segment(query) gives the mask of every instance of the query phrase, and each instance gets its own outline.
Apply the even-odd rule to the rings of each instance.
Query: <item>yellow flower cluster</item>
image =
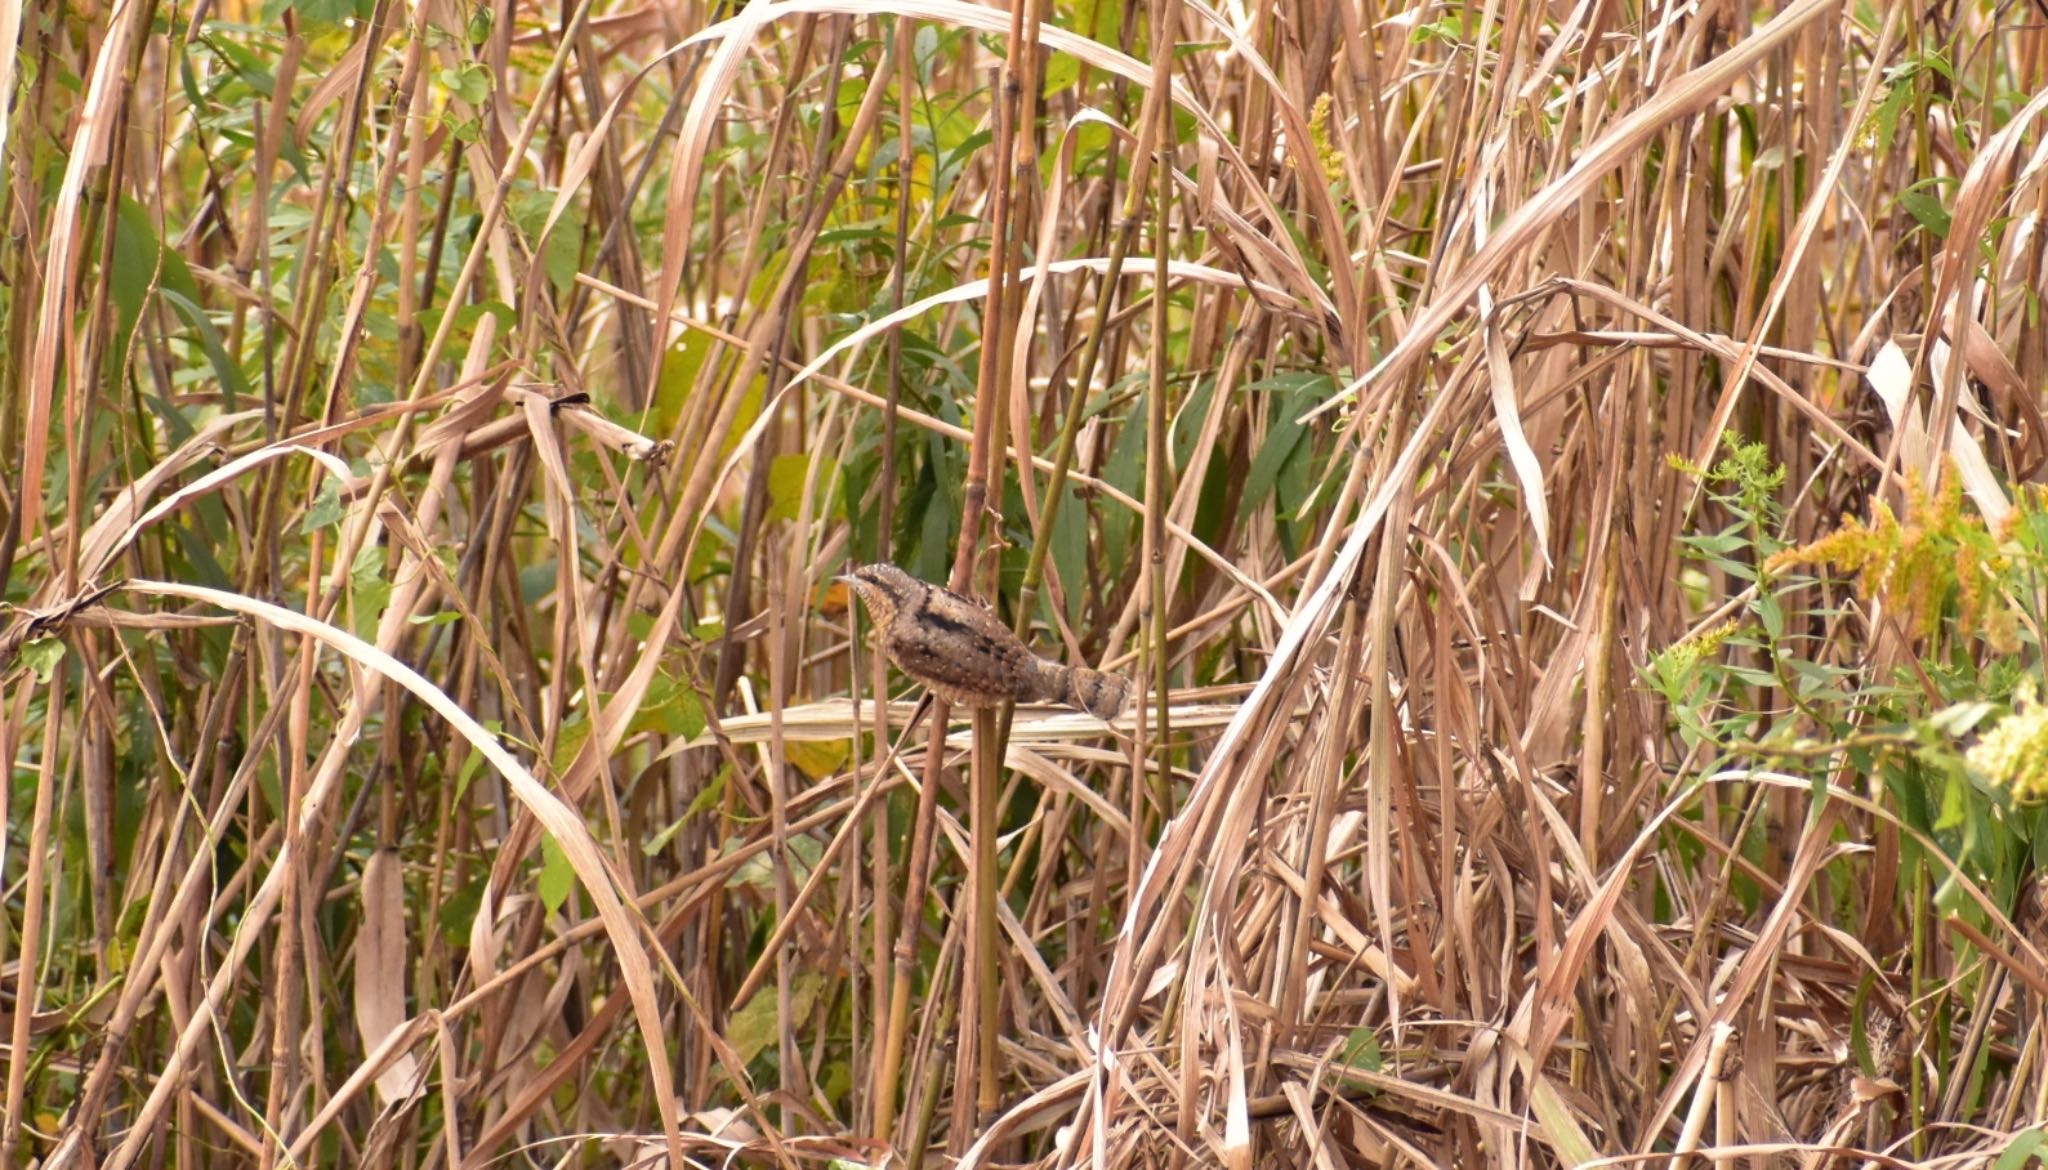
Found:
[[[1987,778],[2008,788],[2017,801],[2033,801],[2048,799],[2048,705],[2039,702],[2033,682],[2030,678],[2021,683],[2016,696],[2014,711],[1989,730],[1967,753],[1968,764]]]
[[[1907,633],[1918,639],[1935,633],[1946,604],[1953,595],[1958,604],[1957,631],[1985,638],[1996,651],[2009,652],[2017,645],[2017,620],[2005,598],[1992,585],[2007,569],[2005,555],[1977,515],[1964,512],[1960,476],[1951,469],[1938,493],[1928,494],[1917,477],[1909,473],[1907,520],[1903,524],[1882,501],[1875,501],[1869,523],[1845,516],[1842,527],[1806,546],[1784,550],[1767,559],[1765,569],[1775,572],[1796,564],[1827,564],[1858,575],[1859,590],[1866,598],[1881,599],[1902,616]]]
[[[1317,97],[1310,112],[1309,129],[1313,140],[1312,144],[1326,179],[1333,184],[1344,181],[1344,170],[1341,152],[1335,146],[1333,140],[1339,130],[1329,92],[1326,91]]]
[[[1724,642],[1741,628],[1737,620],[1731,619],[1677,642],[1663,652],[1675,673],[1682,677],[1690,672],[1701,662],[1713,658]]]

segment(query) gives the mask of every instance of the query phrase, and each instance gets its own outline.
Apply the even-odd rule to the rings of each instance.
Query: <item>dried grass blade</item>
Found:
[[[117,0],[107,17],[109,32],[99,46],[78,129],[69,145],[68,159],[52,209],[40,307],[22,394],[26,403],[19,510],[21,543],[29,545],[44,514],[42,505],[52,403],[55,394],[59,346],[69,348],[84,225],[80,202],[87,176],[105,164],[126,86],[126,69],[140,0]],[[64,365],[74,379],[81,375],[72,350]],[[9,40],[7,53],[11,62],[15,43]]]
[[[15,77],[19,48],[22,8],[21,0],[0,0],[0,174],[7,173],[6,161],[9,132],[12,120],[12,100],[15,93]]]
[[[1547,568],[1553,564],[1550,549],[1550,522],[1542,468],[1523,428],[1507,347],[1496,316],[1491,316],[1485,325],[1485,349],[1493,407],[1512,468],[1522,488],[1522,496],[1537,546]]]
[[[1987,523],[1996,530],[2013,511],[2012,503],[1990,467],[1982,445],[1966,427],[1956,408],[1947,413],[1947,449],[1968,494]],[[1937,343],[1930,354],[1930,368],[1937,385],[1948,385],[1950,358],[1953,351],[1944,343]],[[1956,404],[1962,407],[1972,405],[1966,397]]]
[[[360,881],[361,915],[352,957],[356,1022],[365,1050],[375,1050],[389,1037],[400,1033],[405,1021],[405,977],[407,965],[403,879],[399,857],[394,850],[380,849],[369,856]],[[419,1064],[409,1052],[400,1051],[374,1081],[378,1092],[387,1104],[405,1099],[416,1079]]]

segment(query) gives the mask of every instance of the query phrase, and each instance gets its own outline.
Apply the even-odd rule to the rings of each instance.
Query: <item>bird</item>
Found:
[[[984,603],[915,577],[892,563],[875,561],[838,576],[860,596],[875,627],[881,651],[905,673],[953,705],[971,708],[997,706],[1007,701],[1030,702],[1048,701],[1074,707],[1106,720],[1123,712],[1132,688],[1124,676],[1063,664],[1036,655]]]

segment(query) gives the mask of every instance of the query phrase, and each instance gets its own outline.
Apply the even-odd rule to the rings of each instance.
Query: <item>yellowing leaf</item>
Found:
[[[739,1058],[742,1067],[751,1064],[754,1058],[776,1041],[781,1031],[781,1022],[778,1016],[778,996],[770,989],[758,993],[732,1014],[725,1037]],[[791,1016],[798,1021],[810,1014],[823,978],[813,972],[798,976],[790,990]]]
[[[837,773],[846,763],[851,753],[851,741],[842,739],[824,742],[792,742],[785,745],[786,755],[790,762],[812,780],[822,780]]]

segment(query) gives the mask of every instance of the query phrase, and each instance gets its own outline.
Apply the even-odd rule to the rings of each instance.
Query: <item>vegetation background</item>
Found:
[[[2045,462],[2048,13],[2038,3],[1188,0],[613,2],[0,0],[0,602],[2,1165],[991,1165],[1626,1165],[1688,1151],[1749,1165],[2025,1163],[2048,1122],[2040,675],[2048,533],[2034,489]],[[1052,655],[1129,671],[1148,697],[1117,723],[1034,709],[910,723],[917,691],[872,656],[833,573],[884,557],[987,598]]]

